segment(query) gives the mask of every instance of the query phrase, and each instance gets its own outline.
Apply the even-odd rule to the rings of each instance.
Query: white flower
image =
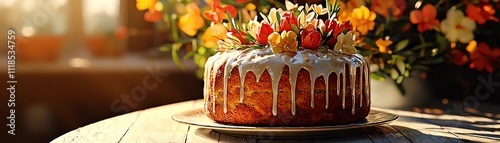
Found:
[[[337,38],[337,42],[334,48],[334,50],[340,53],[348,54],[351,55],[356,54],[357,51],[355,47],[354,48],[355,39],[355,35],[352,33],[354,32],[349,32],[345,34],[341,33]]]
[[[456,7],[452,7],[447,13],[447,17],[441,23],[440,27],[446,38],[451,42],[456,42],[457,40],[462,43],[468,43],[469,41],[474,39],[474,35],[473,32],[476,28],[476,26],[475,22],[471,19],[465,16],[463,12],[459,10],[456,10]]]

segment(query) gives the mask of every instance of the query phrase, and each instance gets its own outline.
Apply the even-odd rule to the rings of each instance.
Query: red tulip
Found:
[[[267,44],[269,34],[270,35],[273,31],[274,33],[274,31],[269,24],[270,23],[262,23],[261,27],[259,29],[258,33],[256,34],[257,42],[260,44],[265,44],[263,45]]]
[[[306,48],[307,49],[318,49],[320,47],[322,36],[321,38],[321,33],[315,30],[303,30],[301,34],[301,39],[302,47]]]
[[[330,32],[331,31],[334,37],[336,37],[342,32],[347,29],[348,31],[352,30],[352,26],[350,22],[351,21],[342,22],[344,23],[340,24],[335,21],[328,19],[325,22],[325,30],[326,32]]]
[[[246,44],[246,39],[243,37],[247,35],[243,32],[237,31],[234,29],[233,29],[229,32],[231,32],[231,35],[237,38],[238,38],[241,43],[242,44]]]
[[[327,41],[327,45],[330,47],[334,47],[337,41],[337,36],[342,32],[345,30],[351,31],[353,27],[352,26],[350,21],[346,21],[340,24],[335,21],[328,19],[325,22],[325,32],[332,32],[332,37]]]
[[[285,12],[282,18],[282,21],[279,28],[280,33],[282,31],[292,31],[292,27],[291,25],[293,24],[298,27],[298,22],[297,18],[293,16],[291,12]]]

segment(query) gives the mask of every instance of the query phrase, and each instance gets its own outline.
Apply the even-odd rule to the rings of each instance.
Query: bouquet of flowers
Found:
[[[171,14],[176,11],[163,8],[165,2],[153,0],[137,0],[137,9],[142,10],[149,9],[144,18],[148,21],[170,21],[175,43],[166,45],[164,49],[171,50],[174,60],[181,66],[177,51],[186,43],[190,44],[189,52],[184,58],[193,57],[195,62],[200,68],[198,75],[203,75],[203,66],[208,57],[214,54],[218,50],[256,48],[263,48],[269,45],[275,53],[292,52],[298,48],[322,50],[333,50],[349,54],[358,53],[366,57],[371,62],[372,68],[371,77],[377,79],[392,78],[403,93],[402,83],[405,78],[409,77],[412,70],[432,70],[437,65],[452,65],[489,73],[498,73],[500,66],[500,25],[499,20],[500,14],[495,11],[500,8],[500,2],[493,0],[467,0],[463,1],[437,0],[335,0],[327,0],[326,5],[314,4],[307,4],[300,6],[287,0],[284,4],[277,1],[260,1],[240,0],[232,1],[206,0],[208,7],[200,9],[196,2],[185,2],[185,12],[178,18]],[[175,31],[178,27],[182,32]]]

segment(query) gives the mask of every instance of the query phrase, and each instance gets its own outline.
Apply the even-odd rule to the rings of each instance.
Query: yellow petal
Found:
[[[271,46],[278,46],[281,40],[281,37],[279,33],[275,32],[271,33],[268,37],[268,41]]]

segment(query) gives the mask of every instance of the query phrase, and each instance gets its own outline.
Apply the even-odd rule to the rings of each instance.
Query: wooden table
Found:
[[[190,110],[198,108],[202,108],[203,100],[193,100],[184,102],[167,105],[130,113],[111,118],[76,129],[61,136],[52,141],[56,143],[63,142],[122,142],[126,143],[133,142],[191,142],[195,143],[216,142],[296,142],[300,143],[305,142],[420,142],[467,142],[471,141],[476,142],[500,142],[500,120],[496,120],[489,118],[473,116],[463,116],[443,114],[439,115],[400,110],[377,109],[400,115],[399,119],[389,124],[352,130],[345,134],[328,137],[308,139],[280,139],[273,140],[251,137],[240,137],[230,136],[195,126],[178,123],[170,118],[172,115],[178,112]]]

